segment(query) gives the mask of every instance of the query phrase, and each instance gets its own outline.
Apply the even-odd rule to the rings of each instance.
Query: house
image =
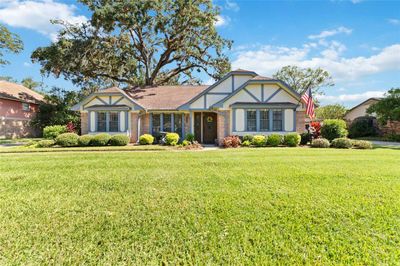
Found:
[[[30,122],[38,110],[38,105],[44,100],[42,95],[19,84],[5,81],[0,81],[0,138],[15,138],[31,136],[35,136],[39,133],[30,126]]]
[[[350,122],[349,123],[353,122],[356,118],[368,116],[370,116],[366,111],[371,105],[376,103],[381,99],[379,98],[370,98],[366,100],[355,106],[347,111],[344,117],[346,121]],[[375,115],[370,115],[373,116]]]
[[[180,136],[184,136],[188,133],[194,134],[197,141],[204,144],[219,144],[224,137],[230,135],[263,134],[296,132],[303,132],[305,125],[305,111],[299,94],[282,81],[258,75],[252,71],[238,69],[227,74],[220,80],[210,86],[158,86],[141,89],[121,89],[114,87],[98,91],[90,95],[80,103],[74,106],[73,110],[81,112],[81,126],[82,134],[95,134],[101,132],[107,132],[111,134],[122,133],[129,135],[132,142],[136,142],[139,136],[146,133],[156,135],[160,132],[177,132]]]

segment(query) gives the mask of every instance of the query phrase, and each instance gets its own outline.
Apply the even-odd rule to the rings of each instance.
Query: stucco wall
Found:
[[[367,114],[366,110],[373,104],[377,102],[375,101],[369,101],[355,108],[347,113],[346,112],[345,119],[350,122],[359,117],[366,116]],[[373,113],[372,116],[374,116]]]

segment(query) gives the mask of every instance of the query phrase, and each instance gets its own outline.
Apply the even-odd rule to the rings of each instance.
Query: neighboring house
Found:
[[[210,86],[157,86],[143,89],[137,88],[124,90],[114,87],[98,91],[90,95],[80,103],[74,106],[72,110],[81,111],[81,126],[82,134],[95,134],[101,132],[107,132],[112,134],[124,133],[130,136],[132,142],[136,142],[139,136],[145,133],[156,135],[160,132],[177,132],[180,136],[184,136],[188,133],[193,133],[198,141],[205,144],[215,144],[220,143],[224,137],[230,135],[263,134],[295,132],[304,132],[305,116],[304,107],[300,102],[300,95],[283,82],[279,80],[258,76],[255,72],[238,69],[229,73],[216,83]]]
[[[370,98],[366,100],[347,111],[344,118],[350,123],[354,121],[354,119],[361,117],[368,116],[374,116],[373,114],[371,115],[367,114],[366,110],[373,104],[377,103],[380,99],[381,98]]]
[[[21,85],[5,81],[0,81],[0,138],[11,138],[32,136],[36,136],[37,132],[32,128],[30,126],[30,122],[38,110],[38,106],[43,99],[42,95]]]

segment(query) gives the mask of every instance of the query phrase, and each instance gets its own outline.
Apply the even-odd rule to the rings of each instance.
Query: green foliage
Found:
[[[59,135],[63,133],[67,132],[67,130],[66,126],[62,125],[54,125],[52,126],[48,126],[43,129],[43,137],[45,138],[49,138],[54,139]]]
[[[243,141],[249,141],[251,143],[253,140],[254,136],[249,134],[243,136]]]
[[[52,147],[55,143],[56,142],[52,139],[48,139],[44,140],[41,140],[37,142],[37,147],[41,148],[45,148]]]
[[[352,147],[356,149],[372,149],[373,147],[372,143],[370,141],[360,140],[352,140]]]
[[[266,146],[267,142],[267,137],[263,135],[256,135],[254,136],[253,137],[251,142],[252,144],[253,145],[257,147],[261,147]],[[249,141],[250,143],[250,141],[247,137],[245,141]]]
[[[329,105],[323,106],[316,108],[316,117],[319,119],[325,120],[326,119],[344,119],[347,109],[342,105],[340,104],[333,104]]]
[[[91,141],[91,145],[96,146],[104,146],[108,145],[109,142],[111,138],[110,134],[105,133],[101,133],[94,136]]]
[[[336,138],[342,138],[347,136],[346,123],[344,120],[336,119],[326,119],[328,120],[324,120],[321,130],[321,136],[331,141]]]
[[[350,139],[346,138],[337,138],[331,141],[331,147],[335,148],[348,149],[352,147],[352,141]]]
[[[367,113],[371,114],[375,113],[377,116],[379,122],[384,125],[389,121],[400,121],[400,88],[392,88],[386,93],[384,98],[372,105],[367,109]]]
[[[299,145],[301,140],[301,136],[297,133],[289,133],[285,135],[284,134],[283,144],[290,147],[295,147]]]
[[[250,147],[251,145],[251,144],[250,140],[244,140],[241,144],[242,147]]]
[[[65,125],[71,121],[79,133],[80,129],[80,113],[70,110],[72,106],[76,104],[83,99],[84,95],[83,93],[74,91],[69,91],[59,88],[54,87],[45,95],[44,100],[39,106],[38,112],[36,116],[32,119],[31,124],[34,127],[41,129],[47,126],[56,125]]]
[[[389,134],[385,136],[388,140],[398,142],[400,142],[400,134]]]
[[[174,133],[167,133],[165,137],[165,144],[168,145],[173,146],[177,145],[177,142],[178,144],[180,138],[179,135],[180,134]]]
[[[184,139],[186,140],[183,140],[182,145],[183,146],[185,147],[191,144],[192,142],[188,140]]]
[[[139,143],[142,145],[148,145],[153,144],[154,140],[154,137],[152,135],[148,134],[144,134],[139,137]]]
[[[219,13],[218,9],[211,0],[185,1],[172,1],[168,0],[150,1],[106,1],[82,0],[81,3],[85,5],[92,15],[87,22],[81,25],[73,25],[64,21],[55,21],[62,29],[58,35],[58,40],[49,46],[36,49],[31,56],[33,60],[40,63],[42,67],[42,72],[57,76],[62,75],[76,84],[84,84],[88,81],[110,83],[114,82],[129,84],[133,86],[144,85],[156,85],[176,83],[184,80],[190,83],[199,82],[194,74],[201,72],[205,73],[216,79],[220,79],[230,68],[229,60],[225,52],[231,45],[231,41],[223,39],[218,33],[215,26]]]
[[[113,135],[110,140],[109,143],[111,146],[124,146],[128,145],[129,141],[129,137],[127,135],[123,134],[115,134],[117,135]]]
[[[56,144],[61,146],[64,147],[73,147],[78,145],[78,141],[79,137],[77,134],[73,133],[65,133],[58,135],[56,139]]]
[[[300,134],[301,138],[300,144],[302,145],[306,145],[311,142],[312,138],[312,134],[307,132],[302,133]]]
[[[33,78],[29,77],[22,79],[21,82],[22,85],[32,90],[35,90],[42,85],[42,82],[38,82],[33,80]]]
[[[311,88],[314,94],[319,94],[323,93],[320,90],[321,88],[326,87],[333,86],[334,84],[333,80],[330,74],[326,71],[320,68],[315,69],[309,68],[302,68],[295,66],[290,66],[290,65],[282,68],[276,73],[272,76],[275,78],[283,81],[299,93],[303,92],[309,88]]]
[[[283,136],[279,134],[272,134],[268,136],[267,141],[267,145],[270,146],[275,147],[281,144],[282,144],[283,138]]]
[[[3,65],[9,64],[9,62],[8,61],[3,59],[3,52],[6,51],[4,52],[18,53],[23,50],[23,43],[19,36],[15,34],[10,32],[4,25],[0,24],[0,66]]]
[[[350,124],[349,129],[349,137],[354,138],[377,136],[378,132],[378,128],[374,125],[374,117],[370,117],[366,116],[368,117],[363,117],[357,118]]]
[[[185,141],[186,140],[190,142],[194,142],[195,138],[194,134],[190,133],[187,133],[185,137]]]
[[[319,138],[317,139],[313,139],[311,143],[311,147],[316,148],[329,148],[330,146],[330,144],[328,140],[324,138]]]
[[[78,141],[78,145],[83,147],[91,145],[91,142],[93,138],[93,135],[81,135],[83,136],[79,136]]]

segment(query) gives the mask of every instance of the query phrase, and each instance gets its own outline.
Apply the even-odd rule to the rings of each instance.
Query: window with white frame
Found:
[[[283,131],[284,113],[282,109],[277,109],[273,110],[269,109],[255,109],[245,109],[245,131],[252,132],[264,132],[279,131]]]
[[[30,107],[29,103],[22,103],[22,110],[25,111],[30,111]]]
[[[183,121],[184,114],[180,113],[153,113],[155,114],[151,114],[151,134],[156,135],[161,131],[166,132],[173,132],[177,133],[181,136],[183,136],[184,132],[184,128]]]

